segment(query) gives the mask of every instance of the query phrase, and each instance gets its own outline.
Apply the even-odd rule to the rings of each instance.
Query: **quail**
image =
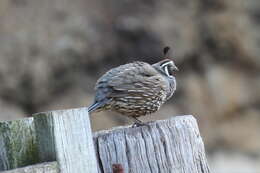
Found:
[[[151,65],[145,62],[138,61],[119,66],[110,70],[100,77],[97,82],[95,86],[95,98],[93,103],[88,109],[89,113],[107,110],[111,110],[127,116],[134,120],[135,124],[140,125],[144,124],[136,117],[144,116],[152,113],[158,111],[161,105],[171,98],[176,89],[176,81],[174,76],[174,72],[179,70],[178,69],[173,61],[173,60],[167,58],[167,52],[169,51],[169,47],[165,47],[163,51],[164,55],[164,59],[156,63]]]

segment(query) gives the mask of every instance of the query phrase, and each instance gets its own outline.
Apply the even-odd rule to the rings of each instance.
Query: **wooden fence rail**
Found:
[[[118,127],[111,130],[97,132],[92,134],[87,108],[80,108],[76,109],[54,111],[34,114],[32,118],[6,122],[0,122],[0,172],[7,173],[76,173],[112,173],[112,164],[119,164],[123,168],[125,173],[131,172],[134,173],[172,173],[210,173],[205,155],[204,145],[199,132],[196,120],[191,116],[180,116],[164,120],[149,123],[147,126],[138,127],[134,128],[130,127]]]

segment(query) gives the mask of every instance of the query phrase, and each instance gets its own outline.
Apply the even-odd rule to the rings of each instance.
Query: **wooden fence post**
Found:
[[[107,131],[97,132],[94,136],[94,141],[97,153],[98,163],[100,173],[112,173],[112,164],[121,164],[125,172],[142,173],[160,173],[158,172],[167,173],[210,173],[209,168],[206,160],[203,142],[199,132],[196,120],[191,116],[179,116],[171,119],[158,121],[148,124],[150,125],[136,128],[126,127],[122,127]]]
[[[95,153],[93,144],[92,133],[89,118],[88,112],[87,108],[78,108],[80,109],[75,109],[54,111],[35,114],[34,115],[35,128],[36,132],[36,137],[39,149],[39,156],[41,162],[57,160],[58,162],[61,173],[97,173],[97,166]]]
[[[87,108],[79,108],[77,109],[63,110],[34,114],[34,118],[28,118],[21,120],[5,122],[0,122],[0,171],[7,170],[6,173],[31,173],[35,172],[44,173],[59,173],[57,172],[66,173],[112,173],[112,167],[114,167],[114,171],[120,173],[124,172],[139,173],[210,173],[209,168],[206,160],[203,142],[199,132],[196,120],[191,116],[180,116],[164,120],[152,122],[145,126],[135,128],[129,127],[118,127],[110,130],[94,133],[94,138],[92,135]],[[14,169],[22,166],[27,166],[22,168]]]
[[[33,118],[26,118],[24,119],[4,122],[0,122],[0,171],[11,169],[28,165],[33,164],[38,162],[38,158],[37,147],[35,141],[35,134],[34,127]]]

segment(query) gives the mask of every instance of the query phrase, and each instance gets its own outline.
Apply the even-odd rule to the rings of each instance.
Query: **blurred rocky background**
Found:
[[[94,94],[93,87],[98,77],[111,68],[123,64],[137,60],[153,63],[160,60],[162,55],[162,48],[166,45],[172,46],[173,51],[172,56],[181,71],[177,74],[178,90],[174,97],[156,114],[142,119],[146,121],[161,119],[180,114],[192,114],[197,118],[207,151],[212,172],[219,173],[260,173],[260,167],[260,44],[260,0],[167,0],[161,1],[149,0],[112,0],[108,1],[94,0],[0,0],[0,120],[9,120],[29,116],[33,113],[42,111],[80,107],[91,104]],[[98,130],[131,123],[128,119],[113,113],[100,113],[92,116],[93,129]]]

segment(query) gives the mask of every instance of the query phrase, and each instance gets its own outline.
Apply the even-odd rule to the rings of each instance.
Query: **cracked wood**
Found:
[[[210,173],[205,154],[204,145],[198,129],[197,122],[193,116],[179,116],[167,120],[163,120],[149,123],[149,125],[136,128],[126,127],[121,127],[106,131],[97,132],[94,136],[94,146],[95,144],[97,154],[99,171],[101,173],[112,173],[112,164],[121,164],[125,172],[142,173]]]

